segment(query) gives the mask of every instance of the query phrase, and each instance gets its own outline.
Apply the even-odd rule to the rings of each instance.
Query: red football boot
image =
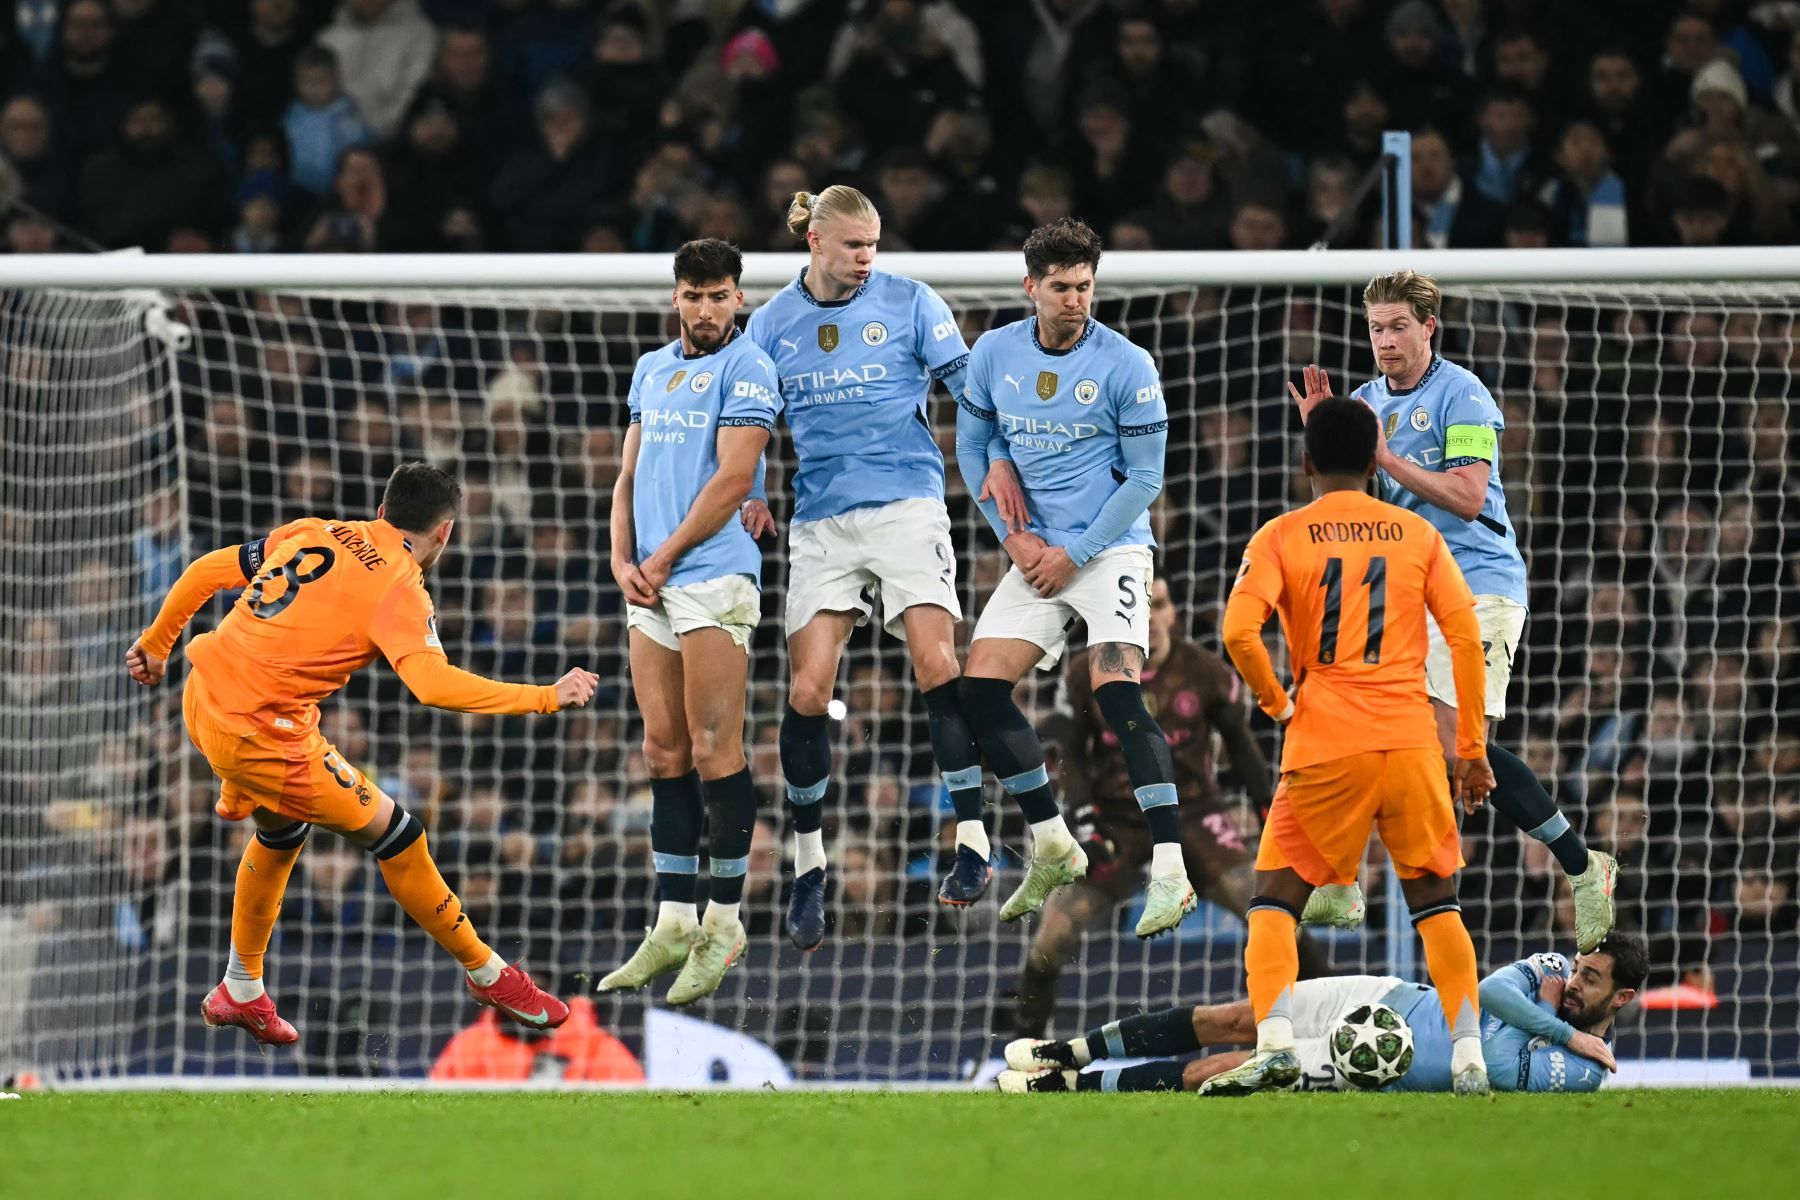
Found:
[[[277,1014],[273,1001],[266,992],[254,1000],[243,1004],[234,1001],[222,982],[208,994],[202,1005],[203,1020],[210,1027],[236,1026],[247,1030],[257,1042],[274,1045],[292,1044],[300,1038],[296,1028]]]
[[[514,963],[505,967],[497,981],[486,987],[478,986],[470,977],[467,982],[470,994],[480,1004],[492,1007],[526,1028],[545,1029],[558,1027],[568,1019],[569,1010],[566,1004],[538,987],[524,970]]]

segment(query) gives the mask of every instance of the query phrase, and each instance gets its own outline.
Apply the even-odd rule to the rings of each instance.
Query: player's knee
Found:
[[[311,824],[295,821],[285,826],[271,829],[258,826],[255,835],[256,840],[268,849],[285,851],[301,849],[310,834]]]
[[[646,735],[642,748],[650,775],[654,778],[674,778],[685,774],[694,768],[692,748],[687,743]]]
[[[385,827],[373,842],[367,844],[365,848],[376,858],[384,861],[394,858],[425,837],[424,825],[403,808],[395,804]]]
[[[953,648],[948,644],[919,647],[913,655],[915,680],[922,691],[931,691],[957,679],[961,673],[961,668]]]
[[[826,676],[821,673],[804,673],[796,672],[790,681],[789,704],[798,713],[808,716],[823,716],[827,711],[835,683],[835,676]]]
[[[1013,684],[1005,680],[964,675],[959,686],[959,693],[964,712],[972,723],[980,727],[994,727],[1004,722],[1006,718],[1020,714],[1013,697]]]
[[[716,779],[733,774],[745,767],[741,730],[709,726],[701,726],[693,730],[691,752],[693,765],[704,779]]]
[[[1460,904],[1453,891],[1448,891],[1432,897],[1408,898],[1409,914],[1410,921],[1416,926],[1428,919],[1447,914],[1456,914],[1460,917]]]

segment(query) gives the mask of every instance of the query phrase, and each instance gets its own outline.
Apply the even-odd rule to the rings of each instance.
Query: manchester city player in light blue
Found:
[[[730,243],[711,239],[686,243],[675,255],[674,303],[681,336],[637,362],[629,393],[630,422],[611,514],[612,572],[627,601],[630,676],[645,730],[644,748],[653,792],[651,839],[660,902],[656,923],[632,958],[598,984],[600,992],[643,986],[663,973],[681,969],[666,999],[681,1006],[713,992],[746,943],[739,910],[755,817],[755,795],[742,746],[749,642],[760,613],[761,550],[736,517],[761,470],[763,453],[781,404],[773,362],[733,321],[745,298],[739,287],[742,257]],[[709,815],[710,893],[704,919],[695,911],[703,801]]]
[[[1373,278],[1362,293],[1371,346],[1381,375],[1352,393],[1374,409],[1381,421],[1377,476],[1389,502],[1417,511],[1442,532],[1474,595],[1487,658],[1487,712],[1491,722],[1503,718],[1512,664],[1527,613],[1526,569],[1507,510],[1497,455],[1503,417],[1487,389],[1473,373],[1433,352],[1442,295],[1433,278],[1407,269]],[[1585,951],[1597,945],[1613,924],[1618,863],[1611,855],[1589,849],[1529,767],[1509,751],[1490,743],[1488,750],[1497,785],[1489,797],[1497,810],[1531,837],[1547,845],[1571,880],[1578,947]],[[1430,622],[1427,680],[1447,761],[1454,761],[1456,718],[1450,654],[1435,622]],[[1304,919],[1352,925],[1361,920],[1362,898],[1354,887],[1318,889]],[[1288,385],[1304,420],[1316,404],[1332,394],[1328,376],[1314,364],[1304,370],[1304,393]]]
[[[872,267],[881,231],[879,215],[863,193],[839,184],[817,194],[798,192],[789,211],[788,225],[810,248],[807,268],[752,315],[747,332],[775,361],[797,461],[786,614],[791,692],[780,730],[780,755],[796,831],[795,881],[787,921],[789,936],[803,950],[815,949],[824,939],[825,856],[820,824],[832,766],[828,711],[844,646],[855,627],[870,618],[877,598],[884,630],[906,640],[927,711],[933,753],[956,810],[958,855],[938,894],[941,902],[962,907],[981,897],[991,876],[989,843],[983,823],[980,755],[959,703],[955,625],[961,614],[940,452],[932,436],[926,405],[934,380],[959,396],[969,355],[953,314],[931,287]],[[766,505],[755,501],[746,509],[745,525],[758,534],[773,526]]]
[[[1647,947],[1639,936],[1614,931],[1594,950],[1578,956],[1572,965],[1561,953],[1539,953],[1493,972],[1479,984],[1483,1047],[1488,1076],[1495,1091],[1593,1092],[1617,1066],[1606,1038],[1616,1015],[1638,995],[1648,971]],[[999,1077],[1002,1090],[1017,1092],[1198,1090],[1205,1081],[1246,1061],[1250,1051],[1226,1051],[1190,1061],[1159,1061],[1077,1074],[1091,1063],[1108,1058],[1173,1059],[1211,1045],[1253,1045],[1255,1018],[1247,999],[1233,1004],[1175,1008],[1114,1021],[1083,1037],[1067,1041],[1016,1040],[1006,1047],[1007,1070]],[[1406,1017],[1414,1036],[1414,1060],[1409,1072],[1385,1091],[1451,1092],[1452,1043],[1438,996],[1431,987],[1382,976],[1344,976],[1303,981],[1294,988],[1296,1044],[1304,1069],[1297,1087],[1302,1090],[1352,1090],[1332,1068],[1328,1040],[1343,1013],[1362,1005],[1384,1003]]]
[[[957,427],[957,461],[972,494],[984,494],[994,476],[1017,474],[1027,510],[1023,523],[1002,513],[994,500],[981,500],[982,511],[1015,564],[988,599],[974,632],[963,688],[964,707],[989,764],[1032,823],[1033,855],[1025,879],[1000,910],[1001,920],[1014,920],[1041,907],[1055,889],[1084,876],[1087,864],[1052,795],[1038,737],[1011,696],[1018,680],[1034,665],[1051,670],[1061,656],[1076,617],[1086,625],[1093,696],[1116,736],[1154,842],[1150,882],[1137,934],[1146,938],[1175,927],[1197,902],[1183,862],[1173,762],[1164,733],[1144,704],[1140,676],[1148,651],[1148,615],[1153,567],[1149,507],[1162,488],[1168,421],[1159,375],[1150,354],[1091,317],[1101,240],[1086,224],[1067,218],[1035,230],[1025,242],[1026,287],[1035,315],[982,335],[972,354]],[[996,431],[1006,440],[1013,465],[992,461],[991,442]]]

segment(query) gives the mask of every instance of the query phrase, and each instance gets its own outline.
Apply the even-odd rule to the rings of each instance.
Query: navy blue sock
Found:
[[[1124,1092],[1156,1092],[1181,1090],[1183,1066],[1181,1062],[1151,1062],[1128,1067],[1085,1072],[1077,1076],[1077,1091]]]
[[[1032,823],[1057,818],[1061,812],[1050,786],[1041,743],[1034,729],[1012,698],[1014,684],[1002,680],[964,677],[960,689],[963,711],[987,761],[1000,779],[1005,790],[1014,797],[1027,820]]]
[[[1088,1053],[1093,1058],[1147,1057],[1168,1058],[1190,1053],[1201,1048],[1193,1030],[1191,1007],[1177,1007],[1109,1022],[1086,1035]]]
[[[945,784],[949,790],[958,821],[983,821],[982,775],[979,752],[974,736],[960,706],[958,680],[952,680],[924,693],[923,697],[927,708],[929,733],[935,759]]]
[[[825,795],[828,789],[831,763],[831,748],[828,716],[801,714],[790,705],[785,710],[779,733],[779,748],[786,793],[797,833],[810,833],[821,830]]]
[[[1587,869],[1587,848],[1583,839],[1563,814],[1530,767],[1509,751],[1490,743],[1486,749],[1497,784],[1488,798],[1493,807],[1528,836],[1547,845],[1567,875],[1580,875]]]
[[[745,768],[734,774],[702,783],[708,816],[709,864],[709,901],[734,905],[741,901],[756,814],[756,798],[749,770]]]
[[[699,773],[691,771],[673,779],[651,779],[653,802],[651,825],[651,840],[659,900],[691,904],[695,902],[702,817]]]
[[[1094,698],[1119,741],[1135,793],[1155,843],[1180,842],[1181,834],[1173,759],[1163,730],[1146,708],[1140,683],[1116,680],[1096,688]]]

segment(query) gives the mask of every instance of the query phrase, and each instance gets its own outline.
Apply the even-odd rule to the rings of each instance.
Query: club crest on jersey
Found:
[[[710,372],[702,372],[694,377],[690,385],[692,391],[696,393],[704,392],[715,376]]]
[[[1397,431],[1400,420],[1400,414],[1396,412],[1388,415],[1386,419],[1385,436],[1391,439]]]
[[[888,337],[888,330],[881,322],[870,322],[863,327],[861,334],[862,339],[867,346],[876,347],[884,343]]]
[[[834,324],[825,324],[818,327],[817,334],[817,342],[820,349],[828,353],[834,351],[839,344],[840,339],[838,326]]]
[[[1053,398],[1057,392],[1059,381],[1056,373],[1048,371],[1041,371],[1037,377],[1036,392],[1040,399],[1047,402]]]
[[[1423,432],[1429,430],[1431,423],[1430,416],[1426,409],[1420,407],[1413,410],[1410,417],[1410,425],[1416,431]]]
[[[1098,391],[1098,382],[1090,379],[1085,379],[1078,382],[1074,390],[1074,396],[1081,405],[1091,405],[1097,399]]]
[[[686,378],[688,373],[686,369],[676,370],[666,386],[665,390],[668,394],[674,392],[683,382]]]

